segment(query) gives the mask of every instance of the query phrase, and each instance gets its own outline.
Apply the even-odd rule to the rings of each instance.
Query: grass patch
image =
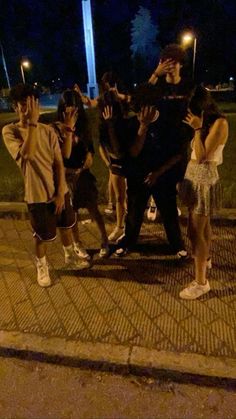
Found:
[[[233,180],[236,179],[236,170],[235,166],[236,156],[236,113],[229,112],[227,116],[229,123],[229,138],[224,153],[224,164],[218,167],[224,190],[224,197],[223,206],[226,208],[236,208],[236,182]],[[23,180],[19,170],[16,164],[10,156],[5,147],[1,137],[0,139],[0,201],[22,201],[24,194]],[[92,170],[97,180],[97,184],[99,192],[99,202],[102,203],[106,202],[107,198],[107,193],[108,171],[100,157],[98,150],[99,139],[98,136],[98,114],[95,108],[88,111],[88,117],[92,132],[92,136],[95,148],[95,155]],[[40,120],[45,123],[49,123],[56,118],[55,112],[54,112],[41,115]],[[3,114],[7,117],[5,119],[2,113],[0,119],[0,124],[2,125],[11,118],[13,114]],[[220,103],[221,109],[225,107],[224,103]],[[231,110],[235,106],[235,112],[236,110],[236,104],[233,103]]]

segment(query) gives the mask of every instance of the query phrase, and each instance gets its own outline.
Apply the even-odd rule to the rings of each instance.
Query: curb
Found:
[[[74,341],[56,337],[50,338],[27,333],[0,331],[0,356],[13,357],[29,360],[36,360],[40,362],[47,362],[70,366],[104,371],[122,374],[145,375],[147,376],[167,378],[175,381],[189,382],[191,377],[193,382],[198,383],[212,385],[224,385],[228,384],[236,386],[236,359],[228,358],[207,356],[196,354],[178,353],[163,351],[159,351],[136,346],[127,346],[98,343]]]
[[[27,204],[24,202],[0,202],[0,218],[3,218],[7,216],[11,216],[15,218],[23,219],[27,219],[28,215]],[[217,215],[212,217],[212,222],[213,224],[217,223],[219,225],[223,225],[236,226],[236,208],[225,208],[221,209]],[[188,214],[185,208],[181,208],[182,212],[181,218],[184,222],[187,218]],[[101,204],[100,207],[105,208],[106,206],[105,204]],[[80,213],[86,212],[86,210],[81,209]]]

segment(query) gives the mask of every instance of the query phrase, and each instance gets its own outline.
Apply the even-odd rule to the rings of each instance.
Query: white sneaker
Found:
[[[106,245],[102,245],[100,250],[99,255],[100,258],[104,258],[108,257],[110,253],[110,249],[108,244]]]
[[[201,285],[195,280],[194,280],[184,289],[179,293],[180,298],[185,299],[192,300],[196,299],[210,291],[210,286],[208,280],[205,285]]]
[[[150,221],[155,221],[157,217],[157,207],[155,206],[150,206],[147,212],[147,219]]]
[[[84,259],[88,259],[86,260],[90,259],[90,256],[86,250],[81,244],[82,243],[74,243],[74,251],[78,257]]]
[[[73,254],[69,254],[65,255],[65,263],[69,269],[81,270],[86,269],[90,267],[90,265],[89,261],[85,259],[80,259],[75,253]]]
[[[183,260],[187,258],[188,254],[186,250],[184,249],[180,250],[179,250],[176,255],[178,259]]]
[[[42,287],[47,287],[51,286],[51,280],[49,274],[49,270],[48,265],[49,264],[45,263],[44,264],[39,261],[38,260],[36,264],[37,270],[37,280],[38,284]]]
[[[108,215],[113,214],[114,209],[113,208],[113,204],[112,203],[108,203],[107,208],[106,207],[104,211],[106,215],[107,213]]]
[[[115,227],[115,228],[112,232],[108,237],[108,240],[114,242],[118,241],[121,237],[122,236],[124,235],[124,227],[120,228],[121,227]]]

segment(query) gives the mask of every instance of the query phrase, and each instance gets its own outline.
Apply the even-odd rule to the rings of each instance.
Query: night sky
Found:
[[[192,29],[197,36],[196,76],[199,82],[215,84],[219,82],[227,82],[230,76],[236,77],[236,0],[138,0],[91,0],[93,16],[97,74],[98,81],[104,71],[112,69],[116,71],[128,86],[135,78],[137,73],[134,62],[131,58],[130,46],[131,42],[131,22],[138,10],[139,6],[149,9],[151,13],[152,22],[158,30],[156,40],[158,48],[164,47],[167,43],[180,42],[180,34],[185,29]],[[60,87],[70,86],[76,81],[85,88],[87,81],[82,18],[81,0],[0,0],[0,40],[2,44],[11,82],[13,84],[21,81],[20,64],[22,57],[26,57],[32,62],[32,68],[25,74],[28,82],[37,82],[43,85],[52,85],[52,80]],[[1,61],[0,64],[0,87],[7,87]],[[142,70],[142,77],[146,78],[150,72],[150,68],[146,64]],[[192,48],[188,48],[187,53],[190,67],[192,57]]]

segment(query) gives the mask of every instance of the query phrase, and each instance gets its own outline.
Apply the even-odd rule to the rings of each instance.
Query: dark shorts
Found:
[[[77,220],[77,216],[73,209],[71,200],[69,192],[65,196],[65,207],[59,216],[55,214],[55,206],[54,202],[46,203],[42,203],[28,204],[28,208],[30,220],[33,231],[33,235],[38,237],[41,241],[50,241],[56,238],[56,228],[71,228],[75,224]]]
[[[122,159],[118,159],[110,158],[110,163],[109,168],[112,174],[120,176],[125,177],[124,161]]]
[[[97,205],[98,197],[98,192],[96,184],[96,179],[92,173],[88,170],[85,170],[78,174],[72,173],[66,174],[66,179],[72,198],[73,207],[76,212],[80,208],[89,208],[93,207]]]

